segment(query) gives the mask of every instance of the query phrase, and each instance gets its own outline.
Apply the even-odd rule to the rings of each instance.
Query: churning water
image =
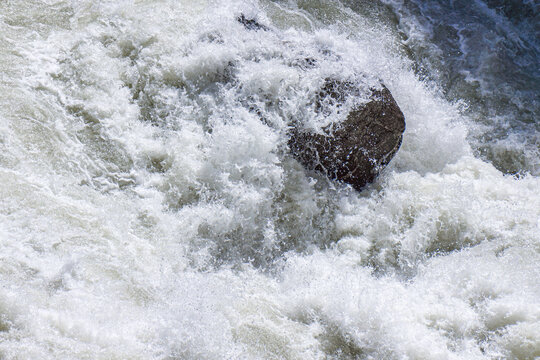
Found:
[[[111,1],[0,0],[0,359],[533,359],[540,356],[540,239],[539,4],[533,0],[507,1],[292,0],[288,1],[120,0]],[[287,152],[289,126],[325,126],[313,105],[318,90],[328,76],[369,85],[382,80],[391,91],[408,121],[402,148],[377,181],[360,192],[303,169]],[[270,31],[249,31],[235,20],[241,13],[266,25]]]

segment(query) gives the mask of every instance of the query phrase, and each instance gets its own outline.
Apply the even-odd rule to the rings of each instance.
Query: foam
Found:
[[[6,75],[0,84],[0,181],[0,236],[2,243],[0,274],[0,356],[7,358],[135,358],[237,359],[286,358],[295,359],[360,358],[482,359],[500,356],[530,358],[538,355],[538,251],[540,247],[539,180],[529,174],[519,179],[501,174],[493,165],[475,157],[467,138],[475,126],[460,104],[446,101],[435,83],[420,81],[401,52],[395,32],[334,2],[304,3],[230,2],[81,2],[72,5],[62,2],[28,6],[0,3],[5,40],[0,46],[0,68]],[[368,87],[384,82],[406,115],[407,126],[402,149],[376,182],[360,193],[315,173],[306,172],[287,152],[287,130],[293,124],[318,128],[330,120],[317,116],[312,102],[326,77],[352,79]],[[234,18],[242,11],[268,26],[270,31],[247,32]],[[71,15],[40,22],[42,11]],[[317,60],[313,69],[300,65],[307,57]]]

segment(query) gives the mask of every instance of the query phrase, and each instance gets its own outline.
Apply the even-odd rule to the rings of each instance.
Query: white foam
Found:
[[[538,258],[540,226],[539,180],[529,175],[519,180],[501,174],[493,166],[473,157],[466,135],[472,126],[457,106],[442,99],[436,86],[419,81],[396,49],[396,39],[381,26],[358,31],[372,22],[333,2],[321,2],[325,15],[313,4],[250,2],[80,2],[74,4],[0,5],[21,32],[1,24],[11,52],[0,52],[0,68],[6,75],[0,84],[0,183],[0,358],[116,358],[267,359],[385,358],[472,359],[498,357],[532,358],[538,354],[539,293]],[[402,149],[375,184],[360,193],[303,169],[287,152],[287,129],[294,121],[317,128],[325,124],[313,109],[313,101],[326,76],[363,81],[369,86],[385,82],[405,114],[407,126]],[[271,31],[247,31],[235,19],[241,11],[267,25]],[[69,10],[69,17],[40,21],[43,10],[55,14],[61,9]],[[316,67],[300,65],[308,58],[316,59]]]

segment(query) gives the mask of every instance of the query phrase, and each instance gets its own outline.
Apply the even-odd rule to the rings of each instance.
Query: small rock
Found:
[[[246,18],[244,14],[241,14],[241,15],[237,17],[237,21],[244,25],[244,27],[248,30],[256,30],[254,31],[261,30],[267,31],[270,29],[267,27],[259,23],[255,20]]]

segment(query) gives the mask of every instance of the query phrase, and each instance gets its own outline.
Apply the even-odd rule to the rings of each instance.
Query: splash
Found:
[[[518,179],[504,174],[476,154],[470,135],[477,130],[476,119],[460,102],[447,100],[441,83],[420,77],[395,24],[408,19],[379,3],[344,4],[327,1],[270,2],[151,1],[89,2],[0,2],[0,182],[0,284],[0,356],[4,358],[263,359],[345,359],[404,358],[448,359],[533,358],[539,356],[540,292],[538,268],[540,245],[540,181],[529,173]],[[328,76],[367,83],[383,80],[408,120],[402,148],[376,182],[361,192],[308,171],[288,154],[288,128],[297,121],[318,129],[330,119],[318,116],[313,105],[318,89]],[[248,31],[236,18],[242,13],[264,25],[270,31]],[[317,67],[304,63],[315,58]]]

